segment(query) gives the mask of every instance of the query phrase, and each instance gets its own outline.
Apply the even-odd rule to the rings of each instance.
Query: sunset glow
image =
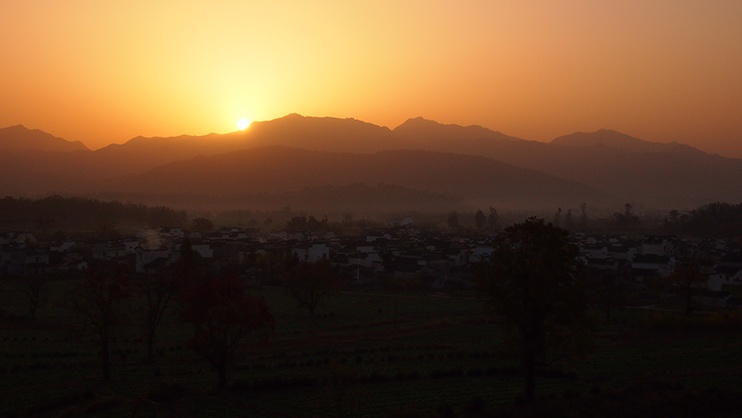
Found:
[[[649,141],[687,143],[707,151],[742,157],[742,76],[742,1],[706,2],[683,0],[600,2],[589,0],[532,1],[478,0],[463,3],[446,1],[312,2],[256,2],[188,0],[175,4],[137,0],[121,3],[80,0],[69,2],[45,0],[29,2],[7,2],[0,17],[0,49],[4,64],[0,69],[0,127],[22,124],[97,148],[139,136],[169,136],[233,131],[243,109],[254,120],[270,120],[292,113],[315,116],[350,117],[393,128],[414,116],[463,125],[478,124],[513,136],[542,141],[572,132],[615,129]]]
[[[240,130],[244,130],[248,128],[251,122],[247,119],[246,118],[242,118],[238,120],[237,125],[238,129]]]

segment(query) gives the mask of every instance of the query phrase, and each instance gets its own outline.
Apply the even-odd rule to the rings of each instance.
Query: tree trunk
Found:
[[[150,331],[148,334],[147,339],[147,355],[148,359],[152,359],[154,354],[153,349],[154,337],[154,333]]]
[[[226,388],[227,384],[227,369],[226,365],[221,365],[217,367],[218,381],[218,389],[222,389]]]
[[[102,366],[103,382],[111,382],[111,367],[110,348],[110,344],[108,336],[103,334],[101,337],[101,354]]]
[[[536,373],[536,360],[534,356],[530,356],[530,358],[526,358],[524,366],[525,370],[525,399],[526,403],[532,403],[535,399]]]
[[[685,314],[688,316],[692,315],[693,311],[693,297],[692,288],[688,287],[687,289],[686,296],[686,303]]]
[[[522,329],[523,335],[523,362],[525,382],[525,403],[531,403],[535,400],[536,380],[536,374],[539,366],[539,362],[543,360],[545,339],[544,318],[538,313],[532,316],[530,320],[526,321]]]

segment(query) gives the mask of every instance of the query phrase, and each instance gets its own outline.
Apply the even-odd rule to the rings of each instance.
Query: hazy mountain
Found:
[[[105,166],[117,166],[126,169],[128,173],[136,173],[168,163],[182,160],[201,155],[216,155],[238,150],[267,146],[284,146],[336,152],[374,152],[397,147],[392,142],[390,129],[351,119],[306,117],[292,114],[281,118],[269,121],[252,123],[248,129],[226,134],[211,134],[204,136],[183,136],[163,138],[159,137],[153,138],[136,137],[121,145],[114,144],[96,151],[99,160],[105,161]]]
[[[571,181],[567,181],[532,170],[520,168],[484,157],[414,150],[396,150],[369,154],[324,152],[282,147],[262,147],[208,157],[200,156],[190,160],[168,164],[130,178],[111,189],[128,192],[149,193],[209,193],[215,195],[231,195],[241,193],[275,193],[299,191],[309,188],[355,184],[385,184],[458,196],[473,204],[489,203],[512,207],[521,204],[525,207],[551,207],[569,202],[593,201],[604,200],[607,195]]]
[[[648,142],[615,131],[601,130],[591,133],[577,133],[557,138],[551,144],[557,146],[548,153],[549,157],[538,160],[538,165],[543,171],[579,181],[594,187],[656,206],[670,207],[675,206],[695,206],[713,201],[723,201],[734,202],[742,200],[742,190],[738,186],[742,176],[742,160],[722,157],[714,154],[708,154],[685,144]],[[521,161],[521,165],[529,167],[529,162]]]
[[[661,143],[645,141],[620,132],[604,129],[589,133],[578,132],[556,138],[550,143],[556,145],[570,147],[585,147],[602,146],[640,153],[647,152],[665,152],[678,153],[687,152],[699,154],[706,154],[701,151],[689,146],[675,142],[667,143]]]
[[[478,140],[511,141],[520,141],[523,139],[508,136],[499,132],[475,125],[465,127],[453,124],[441,124],[437,122],[425,119],[421,117],[409,119],[393,130],[394,136],[397,140],[405,140],[406,144],[419,144],[425,146],[443,141]]]
[[[4,128],[0,128],[0,150],[7,151],[33,151],[56,152],[90,151],[85,145],[78,141],[72,142],[52,135],[37,129],[31,130],[22,125],[17,125]]]
[[[609,205],[621,205],[625,202],[663,208],[689,208],[713,201],[742,202],[742,189],[738,185],[742,176],[742,160],[708,154],[683,144],[649,142],[614,131],[605,130],[567,135],[548,143],[523,140],[478,126],[445,125],[421,118],[410,119],[393,130],[353,119],[305,117],[294,114],[274,120],[254,123],[246,130],[223,135],[185,136],[166,138],[135,138],[122,145],[112,145],[94,152],[50,153],[10,150],[0,153],[0,194],[110,191],[115,184],[136,191],[135,182],[141,182],[144,188],[164,192],[171,186],[179,190],[218,190],[230,194],[259,189],[258,185],[239,183],[230,176],[247,175],[264,186],[261,193],[333,185],[340,186],[354,183],[399,185],[407,188],[452,193],[457,196],[491,198],[500,193],[503,201],[517,197],[525,207],[535,201],[534,192],[553,200],[562,192],[563,207],[578,207],[580,193],[569,194],[563,186],[554,185],[554,193],[547,189],[534,188],[525,176],[500,173],[478,177],[475,173],[495,170],[482,168],[482,160],[460,160],[465,156],[486,157],[487,165],[500,161],[512,169],[517,167],[574,185],[578,183],[616,198]],[[420,176],[413,181],[413,173],[400,171],[396,164],[409,168],[416,167],[418,157],[430,162],[435,154],[415,154],[415,158],[399,158],[381,170],[357,155],[346,158],[353,162],[350,167],[334,153],[373,154],[379,161],[387,150],[421,150],[445,153],[446,157],[436,156],[439,173],[420,166]],[[297,167],[275,155],[271,157],[275,162],[299,169],[276,172],[280,166],[272,168],[246,154],[239,157],[233,152],[275,146],[327,152],[334,154],[313,157],[316,161],[309,165],[306,156],[296,160]],[[260,179],[259,171],[239,172],[239,164],[262,167],[273,179]],[[197,156],[219,157],[229,170]],[[183,163],[194,173],[172,169],[171,163]],[[207,185],[205,179],[217,177],[223,181]],[[488,190],[483,179],[494,182]],[[290,153],[284,149],[282,158],[287,159]],[[56,137],[58,143],[71,144]],[[199,163],[209,167],[200,171]],[[120,182],[125,177],[130,179],[128,183]]]

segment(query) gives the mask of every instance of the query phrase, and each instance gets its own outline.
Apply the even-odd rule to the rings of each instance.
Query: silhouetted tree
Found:
[[[480,231],[484,230],[487,225],[487,218],[482,210],[477,210],[476,214],[475,215],[475,226],[476,230]]]
[[[313,263],[309,262],[302,262],[289,271],[286,278],[286,283],[290,296],[298,302],[299,307],[308,311],[310,318],[314,318],[317,307],[322,300],[326,298],[337,290],[340,284],[340,278],[328,260],[323,259]]]
[[[152,359],[154,352],[154,343],[157,329],[159,326],[172,298],[176,294],[178,280],[175,267],[170,266],[170,268],[165,268],[153,275],[143,275],[138,278],[136,283],[138,291],[144,295],[146,304],[144,329],[147,346],[147,356]]]
[[[204,217],[199,217],[192,220],[192,229],[202,235],[213,230],[214,225],[212,221]]]
[[[587,203],[581,203],[580,206],[580,212],[581,210],[580,219],[580,227],[583,232],[587,231],[588,227],[588,208]]]
[[[566,214],[565,217],[565,229],[570,230],[574,229],[574,221],[572,213],[572,209],[568,209]]]
[[[344,225],[351,225],[353,222],[353,214],[349,212],[344,212],[342,216],[342,221]]]
[[[632,228],[638,226],[640,222],[638,217],[633,214],[633,206],[629,202],[624,205],[624,213],[614,213],[614,217],[618,226],[622,228]]]
[[[266,283],[277,284],[283,281],[289,271],[299,264],[299,260],[297,256],[287,251],[267,251],[256,256],[252,267],[258,270],[258,276],[262,283]]]
[[[698,286],[706,282],[708,278],[706,270],[711,264],[710,258],[702,254],[696,249],[685,248],[680,251],[674,271],[668,278],[671,283],[680,291],[684,301],[684,313],[688,316],[692,315],[694,311],[694,297]]]
[[[449,228],[454,230],[458,230],[460,226],[459,221],[458,212],[456,211],[450,211],[447,217],[447,224]]]
[[[111,378],[111,368],[110,347],[112,335],[115,329],[122,324],[122,314],[120,310],[120,305],[129,295],[129,274],[125,266],[110,262],[92,265],[87,271],[81,287],[73,298],[70,307],[75,312],[82,317],[84,327],[99,337],[103,381],[109,382]]]
[[[37,310],[48,301],[48,288],[46,275],[42,274],[33,274],[21,277],[16,281],[22,294],[28,302],[28,308],[24,316],[28,319],[35,319]]]
[[[586,307],[582,264],[577,261],[578,251],[569,241],[567,232],[540,219],[530,218],[505,230],[500,235],[489,262],[481,265],[478,274],[479,292],[487,308],[504,319],[514,333],[519,346],[525,377],[525,397],[528,402],[535,400],[535,385],[537,369],[545,363],[547,356],[547,346],[567,354],[575,350],[582,334]]]
[[[48,230],[56,223],[54,219],[50,214],[46,213],[42,213],[36,216],[36,225],[39,231],[41,239],[46,239]]]
[[[561,225],[561,220],[562,208],[560,207],[558,207],[553,219],[553,224],[558,227]]]
[[[498,224],[499,218],[498,213],[496,209],[492,207],[489,208],[489,213],[487,217],[487,225],[490,231],[497,231],[499,227]]]
[[[188,347],[210,363],[217,373],[218,388],[226,388],[228,381],[228,374],[240,344],[245,338],[251,335],[266,338],[275,330],[275,320],[263,298],[249,295],[245,291],[237,276],[225,275],[202,281],[194,286],[183,290],[180,300],[182,305],[181,320],[194,326],[194,332],[188,343]]]
[[[626,271],[598,271],[590,271],[587,275],[587,288],[591,302],[601,310],[602,310],[606,321],[610,321],[615,308],[625,303],[627,295],[626,275]]]

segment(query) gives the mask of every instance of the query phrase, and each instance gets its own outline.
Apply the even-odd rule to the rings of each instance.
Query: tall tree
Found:
[[[300,308],[307,310],[311,319],[315,317],[316,309],[321,302],[335,292],[339,286],[340,282],[339,276],[328,260],[323,259],[313,263],[309,262],[302,262],[290,270],[287,275],[286,283],[290,296],[296,300]]]
[[[567,232],[540,219],[530,218],[525,221],[507,228],[499,237],[489,262],[482,265],[478,274],[480,295],[488,309],[502,318],[512,331],[519,348],[525,379],[525,398],[528,402],[535,400],[535,386],[537,370],[547,361],[547,347],[563,350],[566,355],[575,349],[571,344],[579,340],[572,338],[581,333],[586,307],[582,264],[577,261],[578,251],[569,241]]]
[[[129,296],[129,273],[125,266],[111,262],[91,266],[87,271],[80,289],[72,300],[70,308],[82,318],[84,327],[91,330],[99,339],[103,380],[107,382],[111,380],[111,342],[114,330],[122,324],[123,313],[120,308],[121,303]]]
[[[583,232],[586,232],[588,227],[588,208],[587,203],[584,202],[580,204],[580,212],[581,210],[580,219],[580,227]]]
[[[458,212],[454,210],[454,211],[449,212],[449,213],[447,217],[447,224],[450,229],[454,230],[458,230],[460,226],[458,214]]]
[[[475,215],[475,226],[476,230],[480,231],[484,230],[487,224],[487,219],[483,211],[478,209]]]
[[[196,353],[210,363],[217,373],[219,388],[226,388],[228,381],[228,374],[241,342],[250,335],[266,337],[276,328],[274,318],[263,298],[247,294],[238,278],[231,275],[224,275],[202,281],[183,291],[181,300],[182,306],[181,318],[186,323],[193,324],[194,332],[187,345]]]
[[[212,230],[214,226],[213,222],[209,219],[204,217],[199,217],[192,220],[192,229],[202,235]]]
[[[178,278],[173,272],[175,269],[171,267],[165,268],[152,275],[143,275],[138,277],[136,283],[138,291],[145,297],[146,306],[145,313],[144,330],[147,347],[147,356],[152,359],[154,352],[154,343],[157,330],[177,288]]]
[[[682,296],[684,301],[684,313],[688,316],[692,315],[694,311],[694,298],[697,288],[708,280],[708,271],[712,263],[709,257],[701,253],[695,248],[681,248],[678,252],[678,261],[669,279],[674,286],[678,289]]]
[[[30,319],[35,319],[37,310],[47,302],[49,293],[46,275],[37,273],[20,277],[16,282],[21,292],[28,302],[28,308],[25,315],[25,318]]]
[[[562,209],[561,207],[558,207],[557,210],[554,215],[553,224],[558,227],[559,227],[561,223],[561,219]]]
[[[493,232],[498,230],[498,218],[499,218],[497,210],[493,207],[489,207],[489,213],[487,217],[487,225],[490,231],[494,231]]]

